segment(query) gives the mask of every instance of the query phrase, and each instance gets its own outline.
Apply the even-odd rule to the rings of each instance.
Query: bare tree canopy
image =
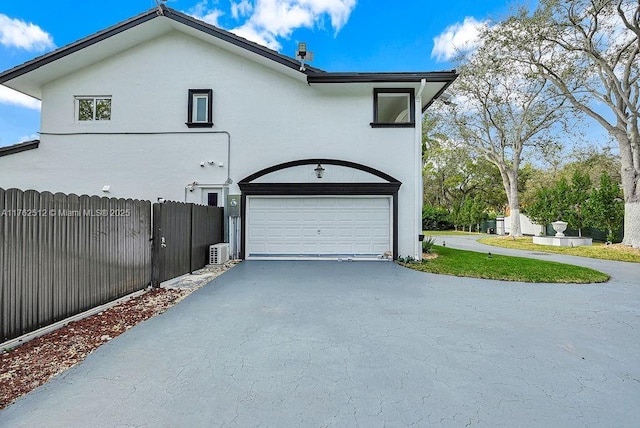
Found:
[[[621,174],[625,203],[624,244],[640,248],[640,136],[638,124],[640,105],[640,2],[636,0],[541,0],[539,6],[532,14],[524,10],[495,28],[489,35],[493,43],[508,48],[509,58],[529,67],[532,73],[552,84],[559,95],[564,96],[576,110],[591,118],[606,130],[618,143],[621,166]]]
[[[519,219],[520,207],[518,192],[518,175],[524,152],[532,154],[554,143],[553,137],[565,120],[567,111],[563,109],[564,97],[559,97],[553,86],[545,79],[531,72],[530,68],[511,59],[511,48],[492,36],[493,29],[489,28],[482,32],[480,48],[460,59],[460,76],[449,90],[453,102],[445,106],[439,122],[444,129],[442,133],[454,140],[466,145],[468,149],[490,161],[499,171],[511,212],[511,233],[515,236],[522,236]]]

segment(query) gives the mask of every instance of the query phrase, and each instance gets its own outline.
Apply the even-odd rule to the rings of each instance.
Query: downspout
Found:
[[[414,238],[414,249],[416,260],[422,260],[422,244],[419,240],[418,235],[422,234],[422,214],[423,192],[422,161],[422,124],[421,120],[422,106],[421,96],[426,85],[426,79],[422,78],[415,99],[415,140],[414,144],[415,174],[414,182],[415,190],[414,231],[418,232]]]

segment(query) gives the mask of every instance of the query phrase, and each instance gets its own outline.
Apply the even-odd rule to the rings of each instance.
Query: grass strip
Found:
[[[457,236],[469,235],[482,236],[487,234],[485,234],[477,232],[457,231],[452,230],[444,231],[428,230],[430,231],[423,231],[424,236],[454,236],[459,235]]]
[[[411,269],[432,273],[466,277],[535,283],[577,283],[581,284],[606,282],[610,277],[604,273],[588,268],[547,261],[524,258],[481,253],[438,246],[434,246],[433,251],[438,257],[434,259],[424,260],[420,263],[399,263]]]
[[[510,237],[486,237],[478,240],[478,242],[488,245],[500,247],[530,251],[554,253],[608,260],[629,262],[640,263],[640,249],[635,249],[621,244],[609,245],[605,245],[601,243],[595,243],[591,246],[567,247],[562,247],[534,244],[531,237],[520,237],[516,238]]]

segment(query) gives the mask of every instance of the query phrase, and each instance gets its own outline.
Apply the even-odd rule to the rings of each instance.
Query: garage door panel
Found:
[[[248,257],[257,256],[316,256],[347,255],[378,256],[392,249],[391,223],[391,198],[381,197],[247,197],[247,214],[246,241]]]

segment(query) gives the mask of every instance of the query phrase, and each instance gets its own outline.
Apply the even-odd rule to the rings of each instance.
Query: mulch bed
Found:
[[[50,380],[51,378],[84,360],[93,350],[139,323],[163,312],[187,296],[193,290],[158,288],[87,318],[70,323],[60,329],[34,339],[12,350],[3,351],[0,355],[0,409],[4,408],[20,397]]]

